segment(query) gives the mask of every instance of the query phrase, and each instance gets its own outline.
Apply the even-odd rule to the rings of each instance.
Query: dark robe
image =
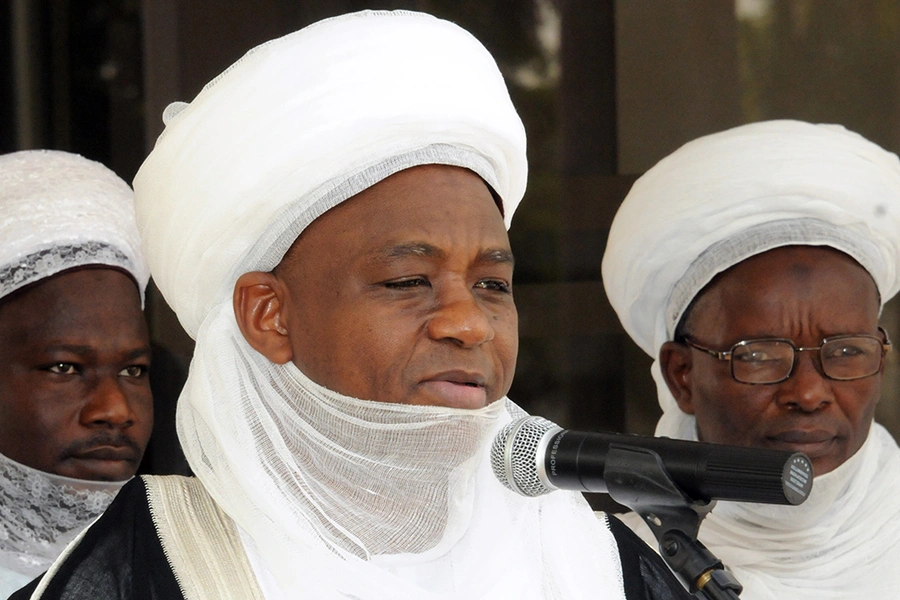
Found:
[[[136,478],[124,486],[102,517],[87,530],[79,544],[67,555],[61,565],[55,565],[55,573],[41,599],[53,600],[183,600],[183,595],[165,555],[150,512],[145,485],[142,479]],[[687,600],[691,598],[658,555],[619,520],[609,516],[610,528],[617,542],[623,570],[625,592],[627,600]],[[11,596],[9,600],[27,600],[39,582],[39,578]]]

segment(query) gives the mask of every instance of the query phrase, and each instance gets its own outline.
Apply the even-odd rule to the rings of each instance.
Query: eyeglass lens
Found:
[[[747,383],[774,383],[788,378],[794,366],[795,349],[789,342],[774,340],[743,342],[734,347],[732,354],[732,370],[735,380]],[[877,373],[882,365],[883,347],[881,340],[869,337],[848,337],[826,341],[819,350],[820,360],[824,374],[830,378],[838,380],[848,380],[866,377]]]

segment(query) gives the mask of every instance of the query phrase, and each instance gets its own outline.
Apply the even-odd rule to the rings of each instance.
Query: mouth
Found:
[[[71,455],[69,460],[74,470],[72,476],[82,479],[102,481],[123,481],[133,476],[138,466],[141,456],[137,449],[128,445],[122,446],[102,445],[81,450]]]
[[[834,433],[822,430],[791,430],[772,435],[767,438],[771,446],[797,452],[802,452],[813,459],[828,454],[832,449],[837,439]]]
[[[449,371],[429,377],[419,384],[425,391],[433,397],[433,404],[453,408],[481,408],[487,405],[487,390],[485,377],[479,373],[475,373],[460,371]]]
[[[123,461],[130,462],[135,462],[137,459],[136,452],[131,446],[100,446],[78,453],[75,458],[81,460],[90,460],[119,462]]]

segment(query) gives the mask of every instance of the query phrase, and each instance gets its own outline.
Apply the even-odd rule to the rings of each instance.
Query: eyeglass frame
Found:
[[[886,354],[892,350],[892,344],[884,327],[878,326],[878,330],[883,336],[883,340],[872,334],[843,334],[822,339],[819,345],[815,347],[797,347],[792,340],[785,338],[763,338],[744,340],[738,342],[725,351],[721,351],[701,346],[692,340],[686,335],[682,336],[681,342],[691,347],[704,352],[719,360],[728,361],[730,366],[730,375],[736,382],[751,385],[774,385],[788,380],[792,375],[800,352],[813,350],[820,351],[825,344],[830,342],[853,338],[866,338],[878,340],[882,347],[881,359],[878,369],[867,375],[849,378],[836,378],[825,373],[825,369],[820,356],[821,373],[825,378],[836,381],[853,381],[870,377],[882,371],[884,367]],[[758,342],[784,342],[793,349],[793,361],[787,375],[781,379],[769,382],[748,382],[737,379],[734,372],[734,362],[732,358],[736,348]]]

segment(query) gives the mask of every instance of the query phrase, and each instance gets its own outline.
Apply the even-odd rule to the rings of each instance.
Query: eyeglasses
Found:
[[[730,362],[732,377],[739,382],[751,384],[774,384],[787,380],[791,375],[796,361],[797,353],[807,351],[818,351],[823,374],[832,380],[847,381],[869,377],[881,371],[885,355],[891,348],[891,343],[886,332],[879,326],[883,339],[875,335],[857,334],[836,336],[824,339],[818,347],[796,347],[791,340],[778,338],[740,341],[725,352],[701,346],[687,338],[683,338],[685,343],[718,359]]]

